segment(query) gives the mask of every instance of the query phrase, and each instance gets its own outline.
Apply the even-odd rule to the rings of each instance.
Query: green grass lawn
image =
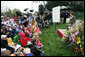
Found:
[[[76,54],[72,52],[71,48],[68,48],[65,44],[61,42],[61,38],[59,34],[57,33],[57,29],[55,29],[55,28],[51,23],[50,27],[43,30],[41,28],[42,34],[43,35],[39,35],[40,39],[40,42],[45,46],[41,49],[45,51],[45,55],[48,56],[76,56]],[[56,24],[56,28],[61,29],[65,29],[66,28],[66,24]]]
[[[84,20],[84,12],[83,11],[81,12],[74,12],[74,17],[75,15],[78,20],[80,17],[80,20]]]
[[[49,28],[44,29],[42,30],[41,28],[42,35],[39,35],[40,42],[45,46],[41,49],[45,51],[45,55],[48,56],[79,56],[73,52],[72,49],[72,48],[66,46],[65,44],[61,42],[61,38],[59,34],[57,33],[57,29],[66,29],[66,24],[56,24],[56,30],[55,27],[53,25],[52,23],[49,27]],[[78,20],[80,18],[82,20],[84,20],[84,13],[82,12],[75,12],[74,14]]]

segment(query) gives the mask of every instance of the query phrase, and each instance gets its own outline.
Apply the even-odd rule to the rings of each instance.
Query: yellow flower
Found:
[[[73,31],[72,27],[71,30],[72,31]]]
[[[73,28],[71,28],[70,27],[69,32],[72,32],[73,30]]]
[[[84,44],[84,41],[81,43]]]
[[[81,50],[82,51],[83,51],[83,47],[79,49]]]
[[[82,45],[79,46],[82,47]]]
[[[66,38],[63,36],[62,40],[64,40]]]
[[[84,40],[84,35],[83,38],[82,40]]]
[[[77,40],[80,40],[80,37],[77,37]]]
[[[67,34],[67,31],[65,31],[64,34]]]
[[[81,41],[79,41],[81,40],[77,41],[77,44],[80,44]]]

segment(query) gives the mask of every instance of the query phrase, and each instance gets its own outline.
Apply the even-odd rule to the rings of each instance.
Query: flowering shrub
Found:
[[[62,38],[62,42],[66,43],[68,47],[69,46],[72,47],[73,51],[78,54],[80,54],[84,56],[84,21],[81,21],[78,25],[77,23],[78,27],[74,26],[77,25],[75,23],[71,26],[67,27],[70,29],[64,32],[64,33],[66,36]]]

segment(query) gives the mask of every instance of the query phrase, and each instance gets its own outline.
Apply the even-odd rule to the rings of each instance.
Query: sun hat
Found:
[[[5,51],[7,49],[5,48],[1,48],[1,52]]]
[[[24,15],[24,17],[27,17],[27,15]]]
[[[6,38],[8,36],[6,35],[1,35],[1,39]]]
[[[2,19],[4,16],[1,16]]]

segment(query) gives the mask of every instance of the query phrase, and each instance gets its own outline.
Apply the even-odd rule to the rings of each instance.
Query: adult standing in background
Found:
[[[66,10],[63,12],[64,16],[64,23],[66,23],[66,17],[67,19],[69,15],[69,11]]]

